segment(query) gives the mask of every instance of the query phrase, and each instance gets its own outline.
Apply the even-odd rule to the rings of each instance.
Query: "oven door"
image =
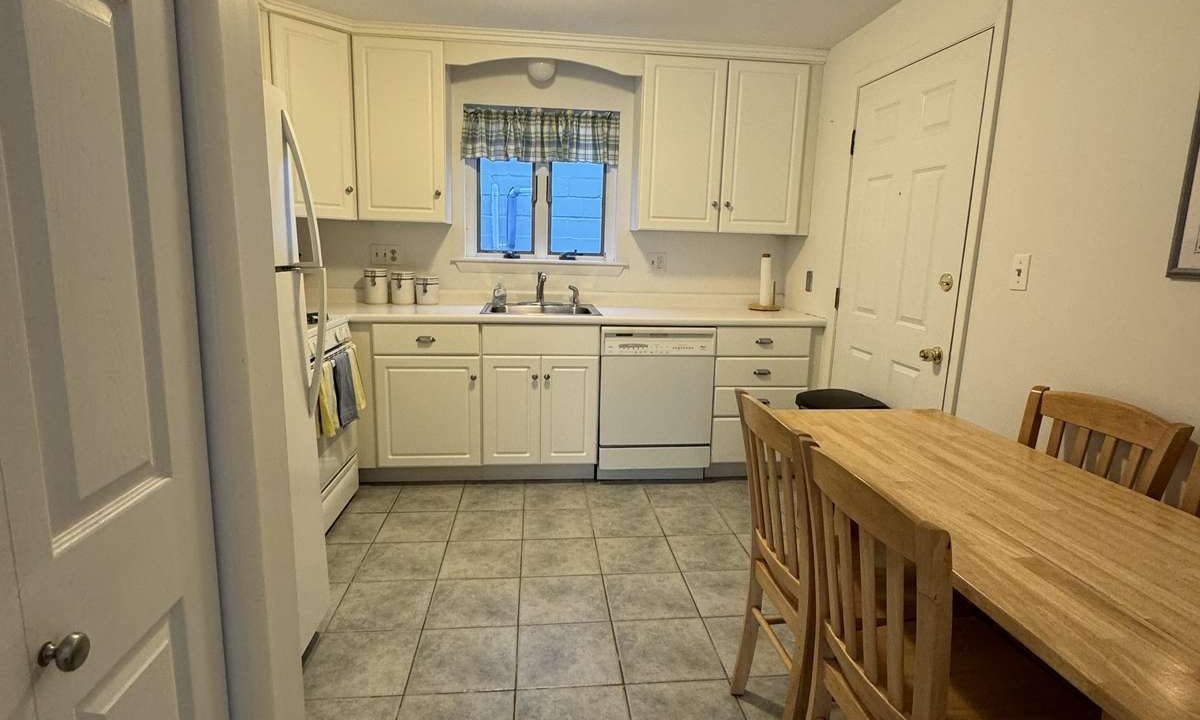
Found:
[[[602,360],[600,413],[600,446],[607,447],[669,446],[676,445],[708,445],[710,441],[715,359],[711,356],[605,356]]]
[[[356,421],[342,429],[334,438],[318,435],[319,489],[323,493],[348,463],[356,457],[357,451],[357,434],[358,422]]]

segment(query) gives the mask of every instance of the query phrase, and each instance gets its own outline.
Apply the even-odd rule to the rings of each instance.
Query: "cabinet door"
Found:
[[[810,69],[807,65],[764,62],[730,61],[724,148],[720,229],[724,232],[781,234],[797,234],[804,157]]]
[[[355,36],[353,41],[355,110],[358,172],[358,212],[361,219],[433,222],[449,222],[447,196],[445,121],[445,71],[441,42],[365,36]]]
[[[642,91],[642,115],[637,174],[637,205],[634,219],[637,229],[692,231],[716,231],[718,227],[722,150],[728,61],[711,59],[647,56]]]
[[[537,464],[539,457],[541,407],[538,400],[541,383],[539,358],[535,356],[503,356],[499,357],[483,357],[483,455],[485,464]]]
[[[419,357],[377,356],[374,361],[375,403],[378,465],[382,467],[418,466],[470,466],[480,464],[480,361],[478,357]]]
[[[597,453],[599,378],[599,357],[554,357],[548,356],[541,359],[542,378],[541,405],[541,462],[549,464],[558,463],[565,464],[570,463],[587,464],[596,462]]]
[[[297,140],[302,152],[318,218],[356,219],[353,103],[350,62],[350,40],[347,34],[275,14],[270,20],[270,36],[273,83],[285,93]],[[297,187],[297,213],[303,215],[305,210]]]

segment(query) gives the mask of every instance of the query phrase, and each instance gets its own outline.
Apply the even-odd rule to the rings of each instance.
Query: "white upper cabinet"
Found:
[[[356,219],[353,101],[350,54],[350,39],[347,34],[280,15],[272,15],[269,20],[273,83],[284,91],[314,198],[316,212],[319,218]],[[297,203],[297,214],[304,214],[303,203]]]
[[[722,146],[724,134],[727,71],[728,61],[698,58],[647,56],[642,88],[642,109],[634,229],[688,231],[718,231]]]
[[[809,99],[810,66],[797,64],[647,56],[642,91],[642,109],[636,198],[635,229],[795,235],[808,231],[801,223],[801,197],[806,175],[805,148]]]
[[[353,42],[354,92],[358,179],[358,215],[360,219],[432,222],[449,222],[446,162],[446,78],[442,42],[355,35]]]
[[[720,231],[741,233],[797,234],[804,157],[810,70],[809,66],[766,62],[730,61],[726,110]]]

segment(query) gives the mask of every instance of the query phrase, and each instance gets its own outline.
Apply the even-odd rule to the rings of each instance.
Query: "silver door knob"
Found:
[[[37,660],[39,666],[48,667],[52,661],[58,669],[67,672],[73,672],[83,665],[90,653],[90,639],[87,634],[78,632],[71,632],[60,643],[46,642],[40,649]]]
[[[943,350],[939,345],[922,349],[919,352],[919,358],[923,361],[935,364],[940,364],[943,359]]]

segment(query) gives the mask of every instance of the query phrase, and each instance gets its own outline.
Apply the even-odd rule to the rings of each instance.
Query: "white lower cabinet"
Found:
[[[599,357],[561,356],[484,356],[483,361],[483,464],[590,464],[596,462],[599,379]]]
[[[480,357],[427,357],[375,356],[374,371],[378,466],[384,467],[472,466],[481,464],[480,434],[481,418]]]
[[[540,358],[536,356],[483,357],[483,461],[488,464],[533,464],[539,461],[540,429]]]
[[[542,380],[541,405],[541,462],[545,464],[591,464],[596,462],[598,435],[599,357],[546,357],[541,359]]]

